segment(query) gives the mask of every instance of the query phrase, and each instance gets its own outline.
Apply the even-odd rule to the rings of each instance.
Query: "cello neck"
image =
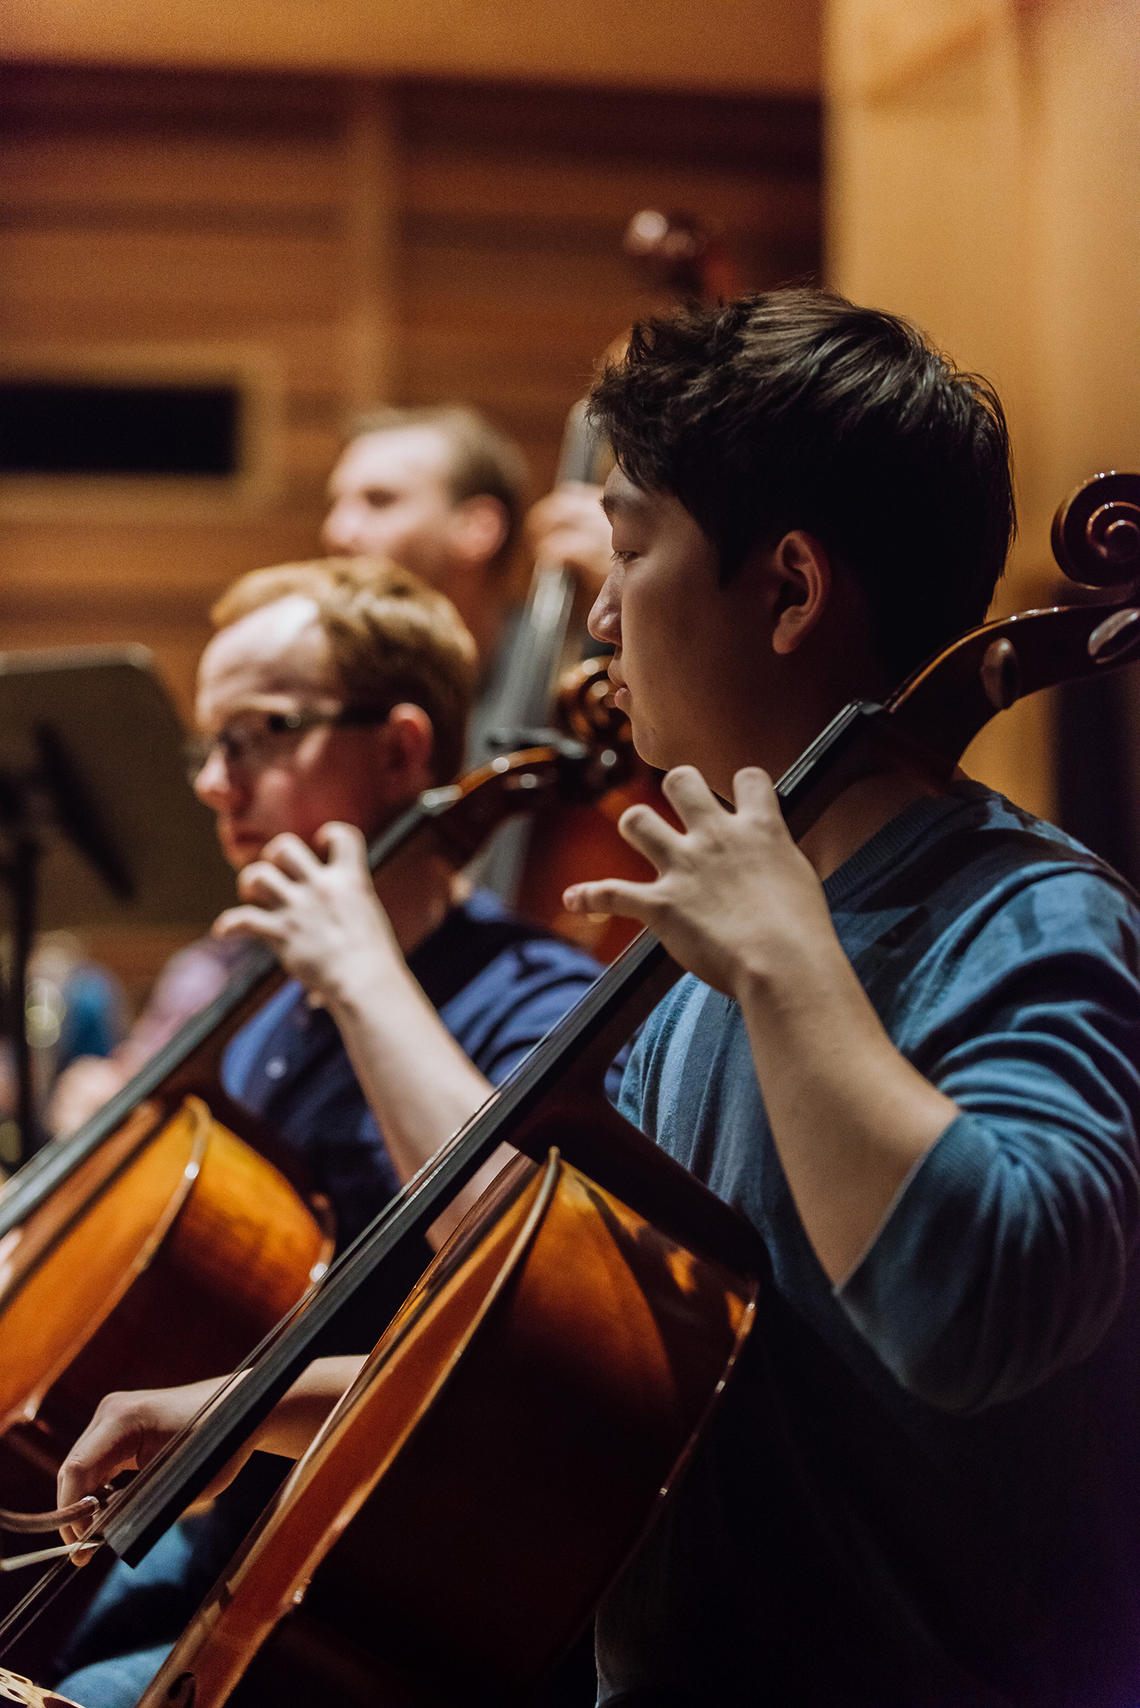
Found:
[[[501,751],[529,738],[527,733],[547,727],[558,678],[567,661],[567,653],[578,590],[576,574],[563,563],[541,559],[534,566],[527,598],[511,640],[502,685],[493,707],[488,734],[491,750]],[[595,482],[598,478],[601,446],[586,417],[586,401],[580,400],[568,412],[555,480],[560,485],[570,481]]]

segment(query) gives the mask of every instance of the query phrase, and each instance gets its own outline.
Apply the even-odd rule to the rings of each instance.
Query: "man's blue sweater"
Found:
[[[1140,1313],[1135,1246],[1140,1219],[1140,912],[1128,886],[1076,844],[975,784],[962,784],[945,798],[917,802],[850,859],[826,884],[835,929],[895,1046],[962,1111],[908,1178],[856,1270],[836,1289],[819,1266],[800,1223],[770,1134],[739,1007],[687,976],[652,1016],[627,1070],[621,1105],[633,1121],[755,1223],[771,1252],[774,1278],[738,1372],[680,1488],[603,1609],[597,1630],[603,1703],[801,1708],[1135,1708],[1140,1701]]]

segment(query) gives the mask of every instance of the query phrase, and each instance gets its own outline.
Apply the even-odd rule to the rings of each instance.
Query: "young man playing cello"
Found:
[[[621,1101],[633,1120],[755,1223],[773,1261],[760,1324],[678,1491],[599,1610],[600,1701],[610,1708],[1132,1708],[1140,1695],[1140,1338],[1135,1247],[1140,1208],[1140,913],[1124,882],[1067,838],[963,777],[944,785],[905,760],[887,765],[842,793],[796,847],[785,829],[770,783],[849,698],[874,697],[985,612],[1013,527],[1008,441],[998,401],[981,381],[957,373],[904,323],[819,293],[789,291],[647,325],[593,402],[618,459],[606,493],[616,561],[591,616],[644,758],[663,769],[680,830],[642,806],[625,815],[623,832],[657,867],[653,883],[595,882],[570,893],[571,906],[626,912],[654,927],[688,975],[650,1018],[627,1071]],[[72,1499],[151,1452],[183,1415],[177,1396],[121,1396],[98,1416],[62,1471],[60,1499]],[[295,1452],[344,1380],[345,1368],[315,1365],[271,1420],[265,1439]]]

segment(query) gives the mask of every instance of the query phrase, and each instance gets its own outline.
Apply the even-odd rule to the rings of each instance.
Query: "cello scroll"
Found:
[[[913,674],[886,702],[892,734],[953,766],[991,716],[1027,694],[1081,679],[1128,662],[1140,654],[1140,605],[1135,603],[1140,575],[1140,474],[1112,471],[1089,478],[1057,511],[1053,525],[1053,548],[1058,564],[1072,581],[1117,592],[1117,600],[1029,610],[967,632]]]
[[[1133,593],[1140,578],[1140,474],[1107,470],[1082,483],[1057,510],[1052,527],[1052,548],[1058,565],[1068,577],[1085,587],[1110,588],[1128,586]]]

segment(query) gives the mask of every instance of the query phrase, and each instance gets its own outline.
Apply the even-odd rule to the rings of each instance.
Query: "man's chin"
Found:
[[[655,733],[652,728],[640,727],[631,717],[630,728],[634,750],[642,763],[656,770],[664,771],[670,768],[670,762],[667,757],[662,758],[666,745],[659,739],[655,738]]]
[[[221,833],[219,839],[223,856],[234,872],[239,872],[258,858],[264,845],[263,839],[257,837]]]

